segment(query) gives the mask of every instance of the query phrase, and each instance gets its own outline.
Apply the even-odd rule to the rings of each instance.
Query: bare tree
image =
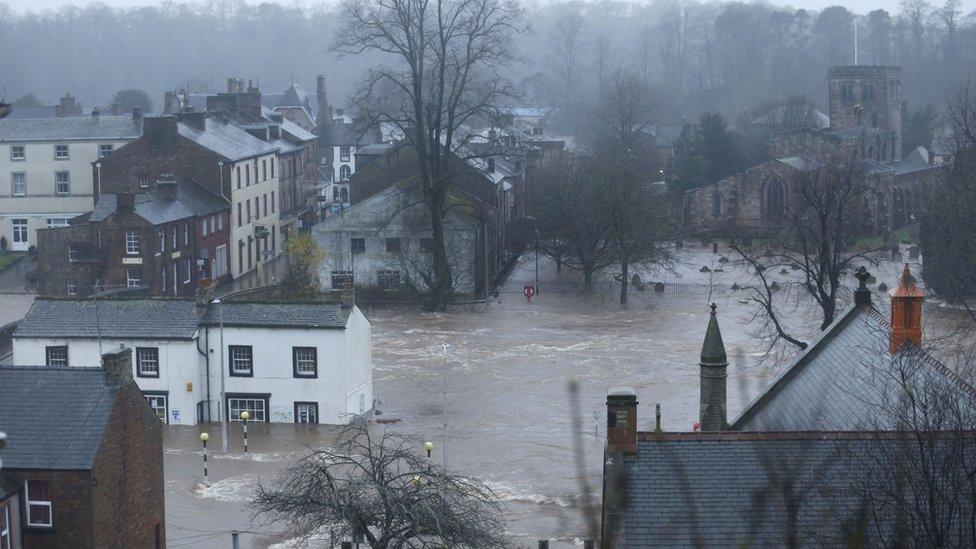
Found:
[[[344,24],[337,36],[334,49],[341,54],[357,55],[369,52],[381,53],[392,64],[375,68],[365,76],[355,98],[369,123],[395,126],[416,153],[419,171],[418,184],[429,212],[433,238],[432,261],[434,280],[431,296],[435,308],[442,308],[449,300],[453,284],[451,271],[445,248],[444,222],[448,193],[466,139],[460,130],[466,125],[495,115],[500,101],[515,93],[500,70],[515,59],[511,43],[512,34],[520,29],[520,7],[507,0],[347,0],[343,6]]]
[[[558,89],[556,100],[558,105],[563,108],[576,103],[578,98],[578,85],[581,74],[581,60],[583,48],[584,19],[577,8],[571,8],[557,20],[549,34],[549,41],[553,49],[550,60],[551,70],[555,73]]]
[[[279,474],[272,484],[260,484],[253,503],[257,516],[265,516],[269,522],[286,522],[294,534],[305,540],[327,528],[344,537],[353,535],[362,536],[372,548],[477,547],[500,547],[505,545],[504,525],[496,495],[483,483],[475,479],[453,474],[431,463],[422,450],[422,441],[385,430],[372,433],[367,423],[361,423],[344,429],[331,447],[313,452]]]
[[[787,332],[774,297],[780,284],[770,275],[777,269],[797,269],[801,277],[800,286],[802,297],[810,299],[819,312],[821,331],[834,321],[843,289],[842,275],[860,261],[871,260],[876,249],[856,249],[856,238],[873,230],[868,226],[873,215],[884,216],[884,212],[871,213],[870,204],[876,202],[874,181],[856,158],[839,154],[804,161],[806,165],[795,171],[787,181],[782,198],[766,199],[767,217],[774,218],[774,224],[762,246],[745,246],[749,239],[740,237],[732,239],[729,244],[741,263],[754,275],[754,283],[746,287],[751,293],[750,299],[759,307],[761,316],[765,317],[764,325],[772,329],[767,335],[801,349],[806,347],[805,343]]]

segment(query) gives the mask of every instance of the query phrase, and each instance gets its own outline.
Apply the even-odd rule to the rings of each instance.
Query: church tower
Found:
[[[700,368],[700,425],[701,431],[721,431],[727,428],[726,397],[727,371],[728,362],[724,345],[717,320],[716,306],[713,302],[711,306],[711,313],[701,353]]]
[[[921,309],[925,294],[917,287],[915,278],[911,275],[908,264],[906,263],[897,289],[891,295],[891,324],[890,349],[892,353],[896,353],[906,344],[920,346],[922,342]]]
[[[861,154],[888,162],[900,160],[902,141],[902,111],[901,68],[893,66],[869,65],[830,66],[827,77],[828,87],[830,129],[831,133],[855,129],[865,129],[872,138],[872,147],[880,147],[875,154]]]

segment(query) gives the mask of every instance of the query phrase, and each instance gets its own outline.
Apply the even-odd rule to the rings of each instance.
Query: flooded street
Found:
[[[634,386],[639,397],[638,424],[642,430],[654,429],[654,404],[661,404],[663,429],[689,431],[698,416],[698,360],[708,315],[709,298],[718,304],[719,318],[729,358],[729,417],[731,421],[776,373],[756,364],[764,346],[749,334],[750,306],[739,301],[743,296],[691,286],[671,293],[634,292],[631,305],[622,309],[612,296],[586,299],[544,290],[529,304],[521,295],[521,281],[534,279],[534,257],[528,253],[512,276],[512,281],[492,303],[433,315],[402,308],[366,310],[373,325],[374,388],[382,418],[401,420],[389,427],[435,443],[433,461],[442,461],[442,382],[447,369],[447,460],[451,470],[487,481],[504,503],[508,529],[514,546],[535,546],[535,540],[549,538],[568,545],[588,537],[580,493],[587,482],[599,504],[606,392],[614,386]],[[195,428],[168,428],[166,441],[167,527],[170,547],[230,546],[229,529],[240,529],[242,547],[292,547],[280,533],[282,524],[269,530],[260,521],[252,522],[247,502],[258,482],[271,482],[275,471],[303,455],[308,448],[327,443],[335,428],[279,424],[253,426],[250,435],[251,456],[241,453],[240,424],[233,424],[229,455],[220,454],[219,423]],[[205,430],[211,435],[210,487],[201,488],[202,472],[198,433]],[[716,257],[709,254],[696,256],[686,269],[666,276],[673,281],[703,283],[697,266]],[[573,408],[568,387],[571,380],[578,381],[580,429],[573,428]],[[584,470],[575,466],[574,437],[582,442]],[[543,264],[543,280],[555,278],[550,267]]]

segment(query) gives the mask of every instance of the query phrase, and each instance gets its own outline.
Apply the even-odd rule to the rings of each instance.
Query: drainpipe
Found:
[[[218,163],[218,181],[220,192],[221,197],[227,199],[227,198],[224,192],[223,185],[223,171],[222,169],[225,161],[221,160]]]
[[[196,347],[199,353],[205,357],[206,383],[206,399],[207,405],[206,418],[209,422],[211,418],[211,403],[210,380],[209,340],[209,326],[205,330],[205,348],[202,352],[199,347],[199,336],[197,339],[197,343]]]

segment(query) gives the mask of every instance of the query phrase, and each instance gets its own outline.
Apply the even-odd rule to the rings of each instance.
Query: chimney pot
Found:
[[[107,352],[102,355],[102,363],[104,371],[105,380],[107,385],[120,385],[133,381],[132,372],[132,352],[130,348],[122,348]]]
[[[141,120],[143,117],[143,111],[142,107],[137,106],[132,108],[132,119],[135,121]]]
[[[637,407],[638,403],[636,393],[632,387],[618,387],[610,390],[607,395],[607,452],[613,454],[619,453],[633,455],[637,453]]]

